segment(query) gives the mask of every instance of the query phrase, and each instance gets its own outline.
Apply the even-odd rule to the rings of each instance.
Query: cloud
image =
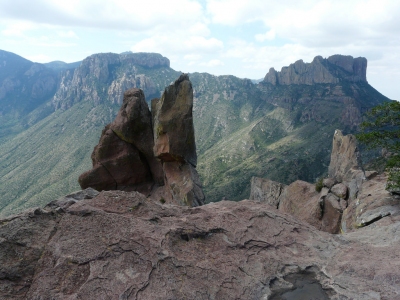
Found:
[[[199,54],[188,54],[184,56],[184,60],[193,61],[197,61],[201,59],[203,57]]]
[[[271,29],[264,34],[257,34],[255,35],[255,39],[260,42],[262,42],[266,40],[271,40],[275,39],[276,35],[275,30]]]
[[[169,34],[159,35],[144,39],[138,42],[130,48],[134,52],[141,52],[145,51],[150,52],[156,52],[176,54],[180,54],[187,57],[193,57],[198,56],[202,53],[216,53],[223,48],[223,42],[215,38],[207,38],[200,36],[189,36],[183,32],[177,32],[174,34]]]
[[[77,39],[79,38],[75,32],[71,30],[67,30],[69,31],[60,31],[58,32],[58,36],[62,38],[72,38]]]
[[[277,2],[272,0],[250,0],[246,1],[230,0],[207,0],[207,11],[210,15],[212,22],[228,26],[239,26],[244,23],[260,21],[269,29],[270,35],[260,32],[254,37],[259,41],[266,41],[274,35],[279,38],[312,47],[321,47],[361,43],[375,44],[394,39],[400,28],[400,21],[398,17],[400,13],[400,2],[392,0],[355,0],[351,1],[337,0],[319,0],[297,1],[290,0]]]
[[[119,0],[110,1],[108,0],[71,0],[67,1],[61,0],[38,0],[34,1],[16,0],[11,1],[7,0],[0,2],[0,17],[4,20],[28,20],[40,24],[44,24],[58,26],[68,26],[109,29],[115,29],[131,31],[142,31],[151,30],[160,26],[165,28],[166,23],[170,29],[177,28],[181,28],[197,22],[203,18],[203,8],[197,1],[189,0],[169,0],[167,9],[165,2],[160,0],[135,1]]]
[[[8,23],[6,27],[1,32],[2,36],[17,37],[22,37],[24,36],[26,31],[31,30],[36,27],[33,23],[22,21],[24,22],[12,22]]]
[[[216,59],[212,59],[212,60],[199,64],[203,66],[212,67],[222,66],[225,64],[220,60]]]

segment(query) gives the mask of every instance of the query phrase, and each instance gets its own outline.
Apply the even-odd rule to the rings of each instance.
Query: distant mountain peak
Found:
[[[276,71],[274,68],[270,68],[264,79],[264,82],[276,85],[304,84],[309,85],[317,83],[338,83],[342,80],[347,80],[353,82],[366,81],[367,59],[363,57],[353,58],[352,56],[334,55],[326,59],[321,56],[316,56],[311,63],[304,63],[303,60],[299,60],[287,67],[283,67],[280,72]]]

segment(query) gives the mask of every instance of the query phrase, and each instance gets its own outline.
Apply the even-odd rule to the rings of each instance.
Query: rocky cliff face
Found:
[[[127,90],[124,95],[124,101],[116,119],[103,130],[99,143],[95,148],[92,154],[93,169],[82,174],[79,178],[80,186],[84,189],[90,187],[99,190],[112,190],[139,191],[164,203],[173,203],[181,205],[196,206],[204,204],[204,197],[199,177],[196,170],[197,158],[192,114],[193,102],[193,90],[188,75],[183,74],[173,84],[166,88],[161,99],[153,99],[151,114],[142,91],[138,89]]]
[[[322,83],[325,84],[336,84],[343,80],[352,81],[350,82],[366,81],[367,60],[362,57],[354,58],[350,56],[334,55],[324,59],[320,56],[315,57],[312,63],[305,63],[301,60],[299,60],[287,67],[283,67],[280,72],[275,71],[275,69],[271,68],[264,78],[264,82],[274,85],[280,85],[303,84],[309,85]]]
[[[159,54],[153,53],[131,53],[127,52],[122,54],[106,53],[93,55],[83,60],[78,68],[71,70],[67,70],[62,73],[60,86],[53,98],[52,103],[55,109],[66,109],[78,102],[83,101],[90,101],[96,104],[105,101],[110,103],[121,105],[124,91],[131,88],[138,88],[143,89],[147,98],[159,97],[162,91],[163,87],[170,83],[170,76],[164,76],[161,80],[157,80],[152,76],[145,75],[145,73],[151,73],[156,70],[160,73],[170,73],[169,60]]]

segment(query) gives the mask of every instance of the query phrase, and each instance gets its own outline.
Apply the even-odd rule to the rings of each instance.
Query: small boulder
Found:
[[[327,178],[323,179],[323,186],[328,188],[329,189],[337,183],[335,179],[333,178]]]
[[[347,186],[345,184],[341,183],[335,185],[331,188],[331,192],[335,195],[340,198],[345,199],[347,198],[348,190]]]

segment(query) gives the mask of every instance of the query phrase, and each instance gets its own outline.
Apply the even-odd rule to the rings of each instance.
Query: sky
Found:
[[[58,60],[69,62],[80,61],[92,54],[108,52],[121,53],[126,51],[139,52],[155,52],[169,58],[173,69],[184,72],[206,72],[216,75],[230,74],[241,78],[262,79],[272,66],[279,71],[282,67],[301,59],[305,62],[311,62],[316,55],[326,57],[337,54],[366,57],[368,61],[367,80],[376,89],[391,99],[400,100],[400,0],[199,0],[36,0],[0,0],[0,49],[12,52],[32,61],[43,63]]]

